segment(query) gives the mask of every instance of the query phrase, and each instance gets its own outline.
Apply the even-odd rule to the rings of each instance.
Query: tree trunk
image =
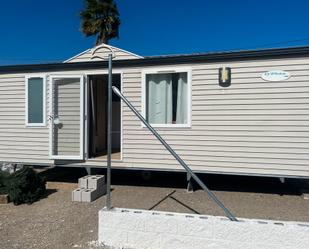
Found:
[[[104,43],[104,44],[108,44],[108,40],[107,37],[101,34],[99,34],[96,41],[96,46],[100,45]]]

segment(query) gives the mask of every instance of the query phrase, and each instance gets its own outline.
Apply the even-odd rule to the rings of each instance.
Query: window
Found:
[[[26,80],[26,125],[29,126],[44,126],[45,124],[45,78],[40,76],[37,77],[35,76],[33,77],[27,77]]]
[[[181,127],[190,125],[189,107],[190,105],[190,85],[188,74],[188,72],[180,71],[174,71],[176,72],[145,73],[145,96],[144,111],[146,119],[150,124],[161,126],[177,126]]]

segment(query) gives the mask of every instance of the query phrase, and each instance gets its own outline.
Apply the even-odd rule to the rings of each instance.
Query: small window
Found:
[[[175,126],[185,126],[189,125],[189,101],[190,95],[188,77],[188,72],[176,72],[174,73],[149,73],[145,75],[145,109],[146,119],[150,124],[168,126],[170,125]]]
[[[26,125],[29,126],[44,126],[45,124],[45,82],[44,77],[30,77],[26,79]]]

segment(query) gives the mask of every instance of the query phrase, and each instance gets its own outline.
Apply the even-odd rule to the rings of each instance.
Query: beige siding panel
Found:
[[[248,74],[244,73],[238,74],[240,75],[233,74],[233,81],[235,81],[235,83],[243,83],[247,82],[256,81],[262,82],[262,81],[261,77],[260,79],[261,73],[252,73]],[[218,75],[219,74],[215,74],[211,75],[192,75],[193,80],[201,81],[202,80],[208,80],[213,82],[217,79]],[[303,80],[307,78],[308,78],[308,73],[304,75],[299,75],[295,76],[295,75],[288,79],[287,81],[291,81],[290,82]],[[271,82],[274,84],[277,82]],[[297,73],[299,72],[294,72]]]
[[[168,169],[165,164],[159,163],[150,163],[152,164],[140,162],[135,161],[134,164],[130,163],[125,163],[116,161],[112,163],[114,168],[120,167],[118,168],[125,168],[129,169],[134,168],[145,169],[168,170],[176,170],[185,171],[180,165],[175,164],[172,168]],[[258,169],[252,168],[234,168],[229,165],[225,167],[222,166],[218,167],[210,167],[204,166],[202,172],[233,174],[251,174],[255,175]],[[302,170],[285,170],[281,169],[279,174],[286,176],[302,176],[307,177],[309,176],[308,171]],[[92,160],[87,162],[88,165],[106,167],[106,162]],[[278,169],[272,170],[274,169],[269,169],[266,171],[265,169],[264,171],[266,175],[278,175]],[[190,165],[193,170],[196,171],[201,172],[201,167],[193,165]],[[75,163],[76,166],[81,164]],[[261,172],[259,175],[263,175]]]
[[[159,132],[176,151],[197,171],[229,172],[257,174],[295,175],[309,176],[309,170],[309,82],[309,58],[295,59],[235,62],[228,63],[198,64],[192,66],[192,126],[188,128],[157,128]],[[128,108],[123,107],[123,163],[128,166],[137,167],[181,169],[170,155],[163,149],[161,144],[146,130]],[[125,73],[123,77],[123,92],[137,109],[141,110],[141,73]],[[289,71],[292,77],[286,81],[278,82],[266,82],[260,77],[263,72],[276,69]],[[232,85],[227,88],[221,88],[218,84],[218,68],[222,66],[228,66],[232,68]]]
[[[259,156],[261,153],[270,154],[287,154],[304,155],[308,155],[308,150],[303,150],[303,148],[283,147],[271,147],[267,146],[263,147],[253,146],[232,146],[224,145],[226,146],[216,145],[212,144],[207,147],[207,152],[212,153],[212,152],[217,153],[221,153],[221,155],[227,153],[244,153],[242,152],[253,153]],[[203,155],[205,152],[205,148],[203,148],[197,144],[195,145],[174,145],[173,148],[177,153],[184,154],[188,154],[192,152],[192,154],[198,153]],[[160,154],[161,153],[169,153],[165,151],[162,145],[158,144],[151,146],[151,149],[149,149],[143,144],[138,143],[125,149],[126,152],[135,153],[141,152],[141,149],[147,151],[149,150],[154,152],[152,153],[157,153],[158,150]]]
[[[252,81],[245,83],[237,83],[233,80],[233,90],[244,89],[252,89],[250,85],[254,84],[256,85],[255,87],[257,90],[262,89],[271,89],[275,90],[279,88],[290,88],[299,87],[301,88],[306,87],[304,88],[309,87],[309,83],[302,81],[293,81],[293,85],[289,82],[285,81],[283,82],[279,82],[275,84],[264,83],[258,82],[252,82]],[[205,91],[214,89],[214,86],[218,85],[218,81],[213,81],[213,83],[209,84],[211,83],[207,80],[208,84],[198,84],[194,86],[194,90],[205,90]],[[138,92],[141,89],[135,88],[134,88],[130,90]]]
[[[14,156],[7,156],[9,157],[5,157],[1,158],[0,163],[2,162],[5,163],[19,163],[25,165],[53,165],[54,162],[50,160],[44,160],[43,161],[42,156],[37,157],[31,156],[22,156],[18,157]]]
[[[196,131],[191,131],[191,135],[192,139],[198,141],[205,140],[209,141],[209,139],[206,139],[200,136],[202,131],[203,135],[208,137],[211,139],[212,137],[219,138],[234,138],[232,137],[238,138],[249,137],[250,142],[252,137],[263,138],[269,138],[267,137],[278,139],[282,142],[286,139],[295,138],[309,138],[309,132],[291,132],[269,131],[244,131],[240,130],[236,131],[227,130],[223,131],[222,130],[214,132],[215,131],[201,130]],[[174,130],[164,131],[160,130],[161,136],[166,139],[179,139],[179,133]],[[145,135],[145,132],[141,130],[139,131],[134,131],[126,130],[126,136],[133,136],[137,135],[140,136],[146,136],[141,139],[151,139],[151,135]],[[287,140],[288,143],[292,140]]]
[[[0,75],[0,161],[26,163],[24,162],[35,163],[45,163],[49,162],[48,157],[48,127],[26,127],[25,124],[25,75],[7,74],[9,75]]]
[[[229,124],[224,125],[220,124],[222,125],[195,125],[196,129],[193,131],[200,132],[204,132],[206,131],[218,133],[222,131],[229,131],[227,132],[234,131],[239,131],[248,132],[246,131],[253,132],[251,131],[258,132],[265,132],[265,130],[269,132],[275,131],[280,132],[307,132],[308,130],[307,125],[300,126],[300,125],[295,126],[292,125],[288,126],[288,125],[277,127],[279,126],[271,125],[238,125],[234,126]],[[127,125],[125,130],[123,131],[126,133],[136,129],[136,123],[133,125]],[[157,130],[161,132],[159,133],[174,132],[174,128],[167,129],[157,128]]]
[[[179,146],[177,145],[181,144],[185,149],[191,146],[195,146],[199,145],[202,149],[207,151],[208,148],[212,148],[210,149],[221,147],[240,147],[263,148],[269,148],[273,147],[278,148],[296,148],[301,149],[305,151],[306,146],[308,146],[308,143],[289,143],[273,142],[263,143],[243,141],[242,142],[238,141],[204,141],[202,146],[200,146],[200,142],[192,141],[188,140],[184,140],[180,143],[179,139],[178,140],[170,141],[169,140],[169,144],[174,147],[175,146]],[[161,144],[152,140],[145,140],[143,141],[139,140],[136,140],[132,141],[126,141],[126,143],[124,143],[124,147],[133,147],[137,144],[141,144],[142,143],[148,148],[152,148],[152,145],[157,145]]]
[[[208,69],[216,69],[223,66],[228,66],[234,69],[237,68],[245,68],[243,69],[252,68],[256,68],[262,67],[269,68],[273,68],[277,69],[288,65],[298,65],[300,69],[305,65],[309,66],[308,65],[308,60],[307,56],[302,58],[289,58],[258,60],[245,60],[241,61],[225,62],[217,62],[213,63],[213,62],[203,64],[203,63],[198,64],[193,67],[194,70],[203,69],[206,67]]]

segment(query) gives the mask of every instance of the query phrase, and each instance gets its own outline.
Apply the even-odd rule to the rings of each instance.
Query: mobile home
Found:
[[[143,57],[115,47],[109,47],[116,54],[113,63],[113,85],[117,86],[127,98],[131,102],[195,172],[309,178],[309,47],[301,47],[201,54]],[[30,165],[44,165],[98,167],[106,167],[106,149],[107,62],[104,58],[109,51],[105,47],[86,50],[62,63],[0,66],[0,162],[20,163]],[[115,94],[112,106],[112,151],[113,168],[171,171],[179,171],[183,170],[174,159],[120,99]]]

